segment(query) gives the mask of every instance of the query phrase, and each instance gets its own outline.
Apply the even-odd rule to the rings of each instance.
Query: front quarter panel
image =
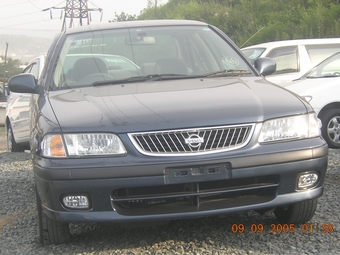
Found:
[[[49,94],[49,87],[51,83],[52,79],[52,73],[54,72],[49,71],[54,69],[54,64],[58,55],[57,53],[62,44],[62,40],[64,37],[64,31],[54,38],[49,50],[44,61],[43,69],[39,79],[37,83],[41,88],[38,94],[35,94],[31,97],[29,114],[30,128],[30,142],[31,152],[33,156],[40,155],[40,144],[43,138],[46,133],[57,132],[61,132],[59,124],[56,118],[48,98]]]
[[[40,144],[42,140],[44,135],[50,133],[57,133],[61,132],[57,121],[47,98],[48,92],[44,92],[39,95],[34,95],[31,100],[30,117],[31,127],[30,136],[30,140],[31,152],[36,155],[40,155]]]

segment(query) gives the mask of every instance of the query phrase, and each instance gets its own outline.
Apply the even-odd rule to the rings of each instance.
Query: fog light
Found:
[[[315,186],[318,180],[318,174],[314,172],[315,173],[307,172],[302,174],[301,174],[298,179],[298,189],[307,189],[312,187]]]
[[[79,195],[75,196],[65,196],[63,199],[63,203],[65,207],[72,209],[87,209],[90,207],[89,204],[89,200],[87,196],[82,195]]]

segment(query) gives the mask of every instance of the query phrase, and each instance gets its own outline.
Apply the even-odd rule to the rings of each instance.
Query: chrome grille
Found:
[[[134,133],[128,134],[131,140],[139,152],[148,155],[171,156],[186,155],[194,153],[210,153],[236,149],[245,146],[249,141],[253,132],[254,124],[249,124],[247,125],[225,126],[206,128],[162,131],[154,132]]]

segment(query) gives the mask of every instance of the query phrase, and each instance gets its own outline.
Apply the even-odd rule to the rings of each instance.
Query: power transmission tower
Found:
[[[59,9],[64,10],[64,15],[63,20],[62,31],[67,29],[66,23],[69,21],[69,28],[74,27],[74,21],[75,19],[79,19],[79,25],[82,26],[85,20],[87,25],[91,24],[90,23],[91,17],[90,11],[97,11],[102,12],[102,8],[88,8],[88,0],[66,0],[66,6],[62,7],[52,7],[42,10],[45,11],[50,10],[51,14],[51,18],[52,18],[52,14],[51,10],[54,9]]]

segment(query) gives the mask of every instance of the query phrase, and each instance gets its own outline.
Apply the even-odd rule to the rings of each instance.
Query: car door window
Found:
[[[282,74],[287,73],[298,72],[299,71],[298,62],[298,47],[296,46],[291,46],[287,47],[282,47],[271,50],[267,56],[267,57],[271,58],[276,61],[276,66],[277,64],[276,72],[273,74]]]
[[[310,72],[305,75],[308,78],[314,78],[333,77],[340,77],[340,54],[338,53],[336,54],[335,54],[331,57],[327,59],[320,64],[313,68]]]
[[[305,46],[308,53],[313,64],[314,65],[315,65],[319,63],[328,57],[337,52],[340,52],[340,44],[326,44],[322,45],[307,45]]]
[[[37,62],[35,62],[32,66],[30,73],[34,75],[36,79],[37,78],[39,77],[39,66]]]
[[[32,66],[32,64],[31,64],[25,68],[22,73],[30,73]]]
[[[39,59],[34,60],[29,66],[27,66],[23,71],[23,73],[30,73],[34,75],[36,79],[37,78],[39,77],[39,63],[40,63]]]

